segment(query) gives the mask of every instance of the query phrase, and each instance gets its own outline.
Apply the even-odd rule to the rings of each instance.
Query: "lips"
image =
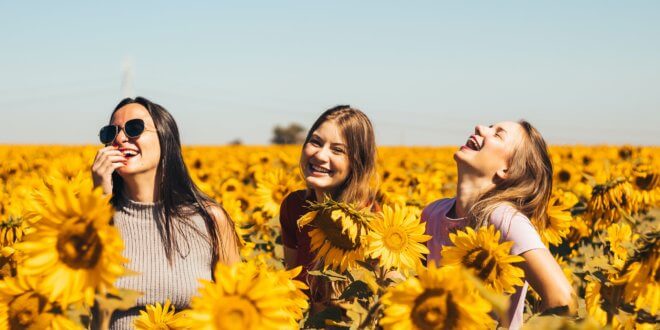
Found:
[[[472,135],[467,141],[465,145],[467,147],[472,150],[477,151],[478,151],[483,147],[479,142],[476,135]]]
[[[131,158],[138,155],[139,153],[137,150],[124,148],[120,148],[119,151],[122,152],[123,156],[127,158]]]
[[[332,174],[332,171],[326,168],[316,165],[309,163],[308,168],[310,172],[310,173],[318,175],[328,175]]]

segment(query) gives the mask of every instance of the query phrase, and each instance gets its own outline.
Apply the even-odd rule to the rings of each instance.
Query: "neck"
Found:
[[[470,209],[482,194],[492,188],[493,184],[490,181],[478,176],[471,175],[468,173],[462,173],[459,169],[458,177],[458,181],[456,194],[455,215],[460,218],[467,216]]]
[[[124,178],[124,190],[128,198],[134,201],[144,203],[152,203],[157,201],[159,195],[158,190],[158,185],[156,181],[155,172],[153,173],[136,174],[128,178]]]
[[[320,190],[319,189],[315,189],[313,190],[316,198],[316,202],[323,202],[325,198],[326,195],[332,198],[333,195],[332,192]]]

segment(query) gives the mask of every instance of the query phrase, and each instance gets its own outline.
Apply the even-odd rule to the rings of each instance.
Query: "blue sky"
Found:
[[[524,118],[536,125],[550,143],[603,143],[660,144],[657,127],[660,122],[660,7],[659,1],[323,1],[286,1],[196,2],[132,1],[92,2],[4,1],[0,3],[0,110],[3,120],[0,143],[96,143],[98,128],[106,123],[111,110],[121,97],[122,65],[131,67],[134,94],[145,96],[165,106],[177,120],[185,144],[222,144],[237,138],[249,144],[267,144],[274,126],[297,122],[309,127],[321,111],[338,104],[351,104],[367,113],[375,125],[379,145],[462,145],[476,124]]]

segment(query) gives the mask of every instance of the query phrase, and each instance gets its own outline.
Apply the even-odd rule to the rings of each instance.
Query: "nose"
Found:
[[[313,158],[314,158],[320,162],[321,162],[325,163],[329,161],[329,156],[330,152],[329,148],[324,147],[322,148],[321,148],[315,153]]]
[[[477,125],[475,128],[475,135],[478,135],[483,136],[483,134],[485,127],[482,125]]]
[[[121,128],[118,133],[113,142],[113,145],[119,145],[123,143],[128,141],[128,138],[125,133],[123,128]]]

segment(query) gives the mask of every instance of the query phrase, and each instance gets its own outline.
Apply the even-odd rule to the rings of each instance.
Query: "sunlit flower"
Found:
[[[429,240],[432,237],[424,234],[425,230],[425,224],[420,222],[415,216],[412,211],[407,208],[396,205],[393,208],[386,205],[378,216],[370,222],[370,226],[371,230],[369,234],[370,241],[368,252],[372,257],[379,260],[380,265],[388,269],[394,267],[406,273],[410,270],[416,269],[421,263],[420,259],[423,258],[423,254],[428,254],[429,250],[423,243]]]
[[[445,246],[442,250],[441,265],[461,265],[470,270],[488,287],[492,289],[497,293],[515,293],[515,287],[524,285],[524,271],[513,264],[524,261],[522,257],[509,254],[514,242],[499,242],[501,233],[492,226],[479,228],[476,232],[468,226],[465,231],[459,231],[455,234],[450,234],[450,238],[454,246]]]

